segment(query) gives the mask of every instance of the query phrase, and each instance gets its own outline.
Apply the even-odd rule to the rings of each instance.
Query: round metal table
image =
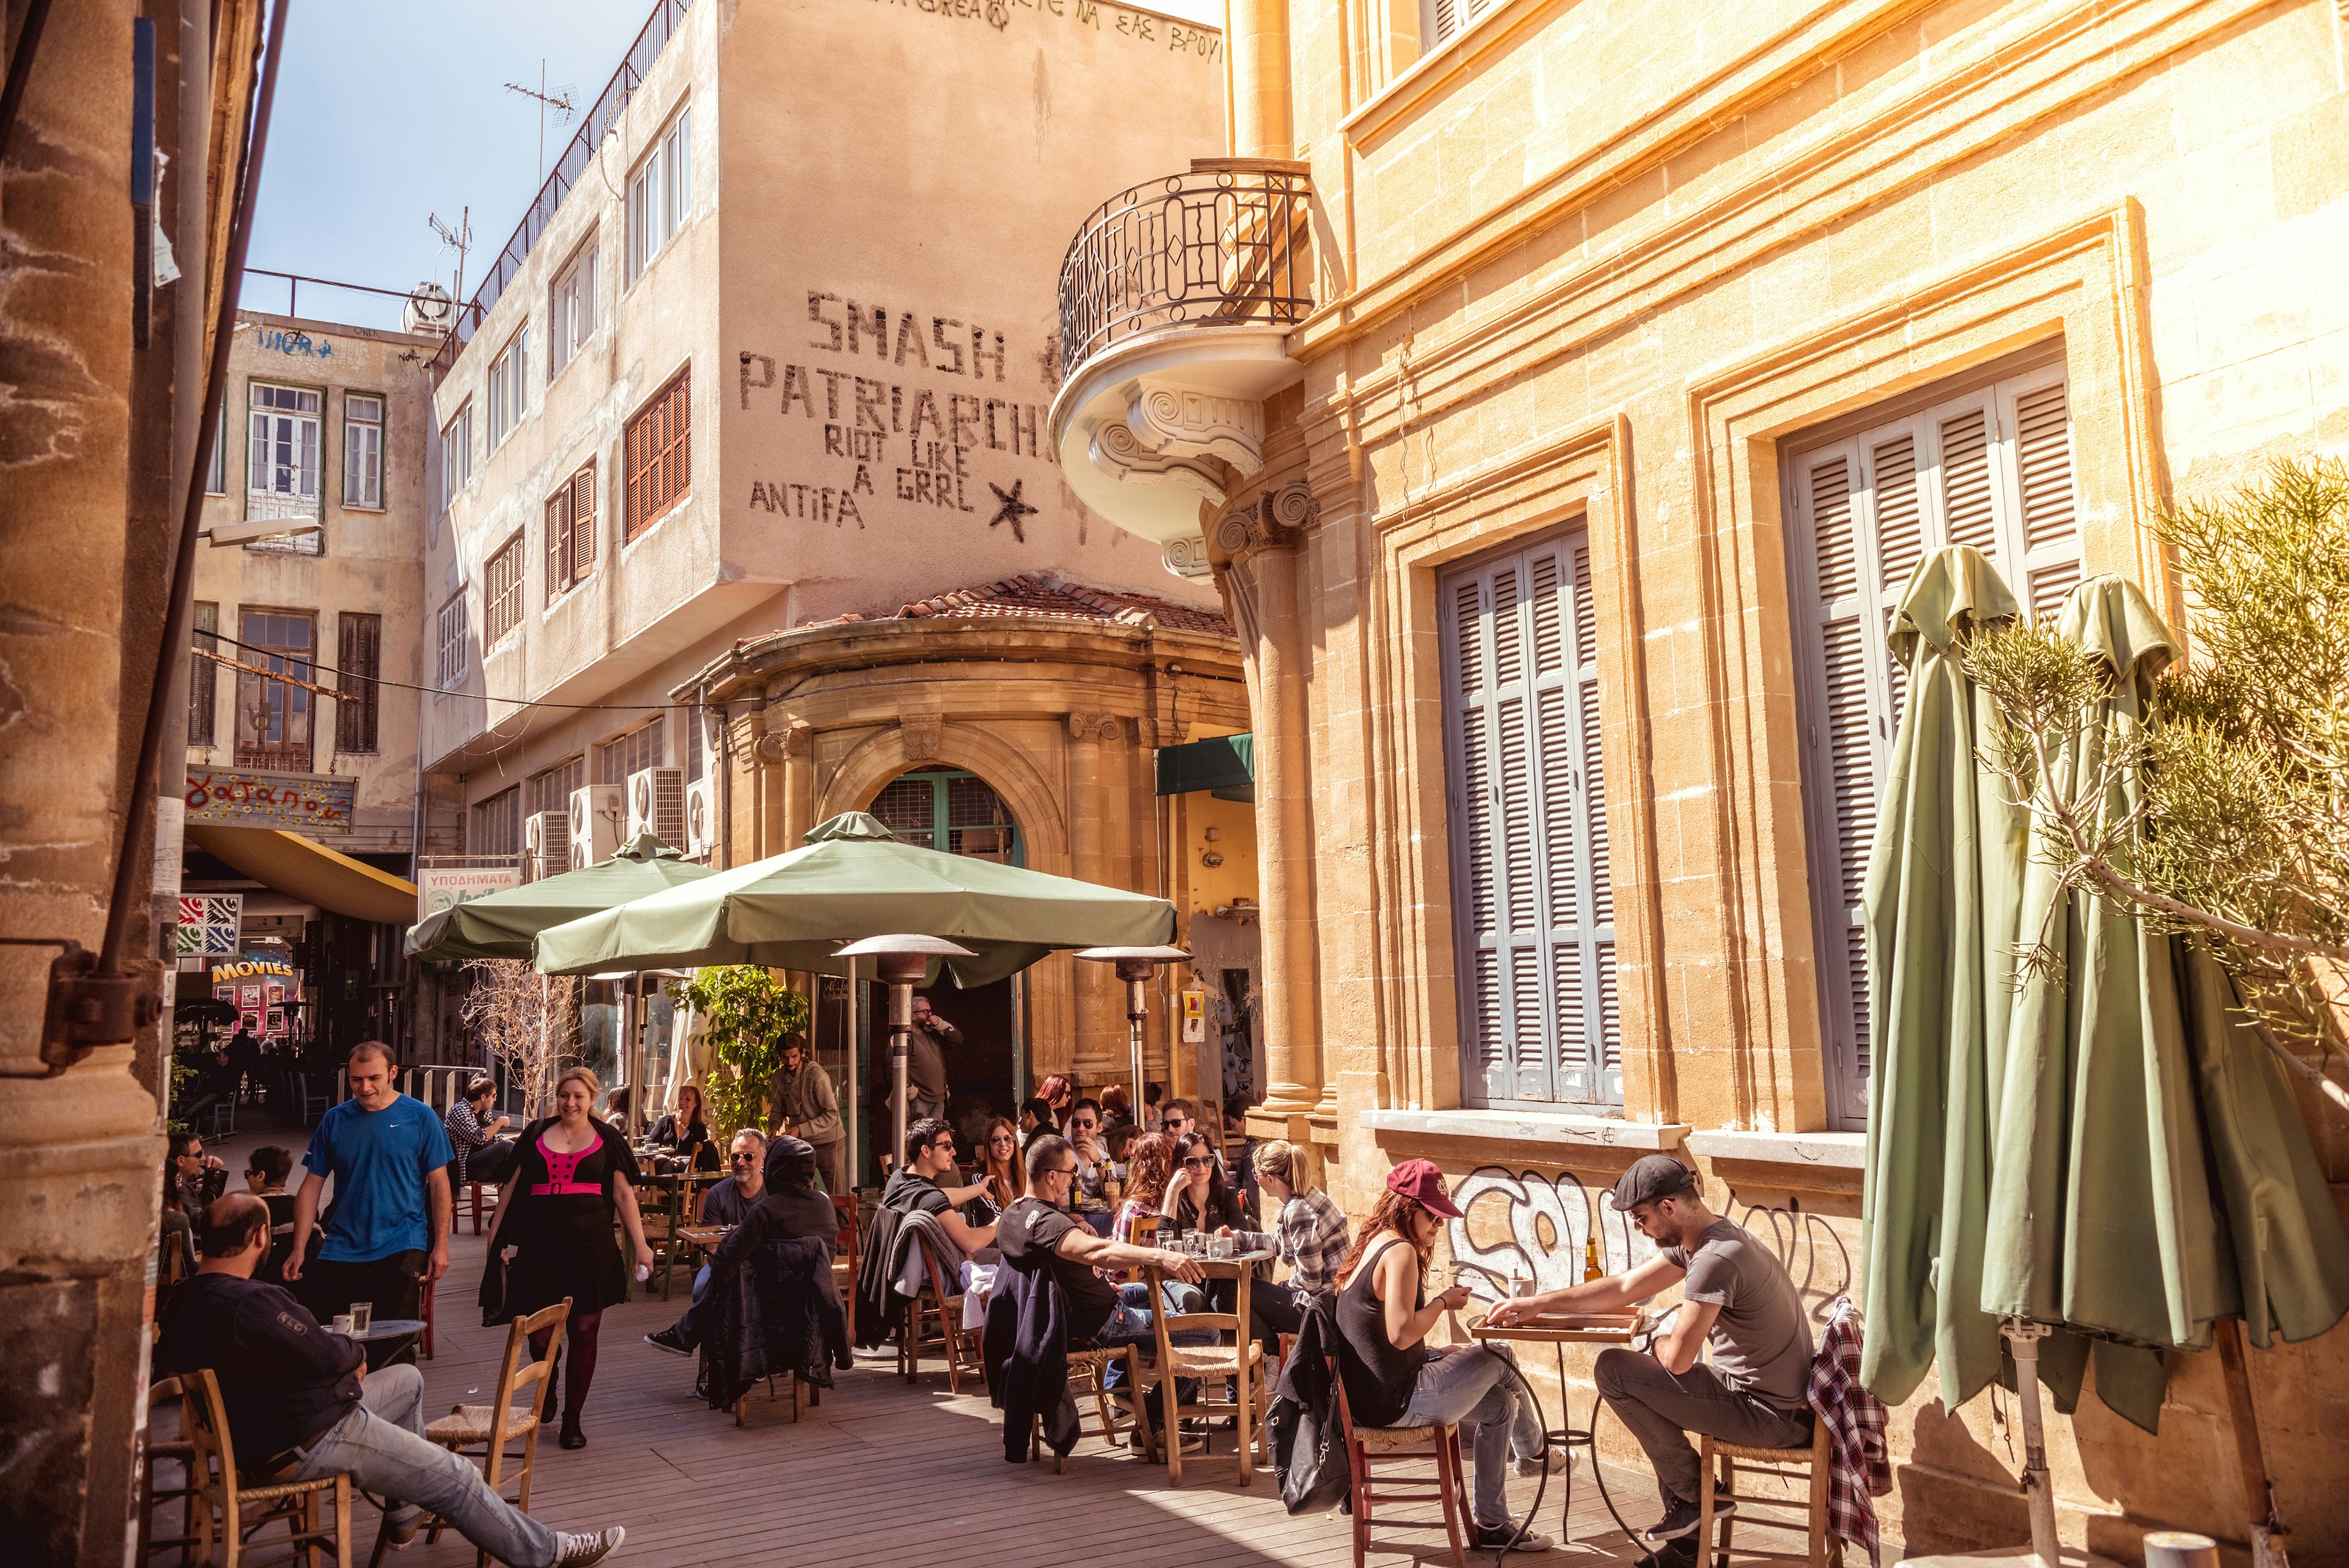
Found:
[[[1563,1350],[1568,1343],[1630,1346],[1644,1326],[1640,1314],[1558,1314],[1508,1326],[1488,1326],[1482,1315],[1467,1324],[1467,1332],[1476,1340],[1552,1345],[1555,1354],[1564,1425],[1546,1431],[1547,1441],[1568,1450],[1568,1464],[1565,1473],[1560,1543],[1571,1540],[1572,1449],[1582,1448],[1589,1452],[1594,1480],[1610,1516],[1630,1540],[1639,1542],[1639,1532],[1623,1519],[1606,1486],[1595,1444],[1595,1428],[1605,1401],[1595,1398],[1590,1427],[1579,1428],[1571,1426],[1570,1390],[1564,1366]]]

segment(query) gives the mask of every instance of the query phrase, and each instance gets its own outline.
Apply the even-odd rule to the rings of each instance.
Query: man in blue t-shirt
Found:
[[[287,1284],[322,1322],[348,1310],[353,1303],[371,1302],[376,1320],[419,1317],[421,1282],[439,1279],[447,1271],[451,1196],[448,1171],[453,1154],[441,1120],[429,1107],[393,1088],[395,1065],[388,1046],[370,1040],[355,1046],[347,1064],[351,1097],[323,1115],[304,1158],[306,1176],[296,1196],[291,1251],[283,1270]],[[336,1182],[332,1216],[316,1260],[305,1262],[308,1239],[316,1220],[322,1188],[330,1174]],[[409,1339],[393,1360],[414,1361],[414,1341]]]

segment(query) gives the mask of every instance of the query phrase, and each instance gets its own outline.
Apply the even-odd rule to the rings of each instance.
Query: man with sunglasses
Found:
[[[1082,1210],[1107,1210],[1104,1188],[1110,1164],[1104,1138],[1104,1115],[1100,1102],[1090,1097],[1077,1099],[1069,1117],[1066,1137],[1079,1161],[1073,1193],[1076,1206]]]
[[[935,1215],[943,1230],[966,1258],[995,1243],[996,1225],[972,1226],[961,1217],[960,1208],[983,1193],[1000,1204],[1005,1195],[995,1192],[988,1179],[968,1185],[942,1186],[939,1179],[957,1173],[956,1137],[950,1126],[939,1117],[926,1117],[907,1128],[906,1166],[893,1174],[884,1190],[882,1204],[901,1213],[922,1211]]]
[[[712,1183],[701,1193],[696,1223],[706,1226],[739,1227],[764,1190],[763,1163],[767,1139],[757,1130],[744,1129],[736,1135],[730,1147],[730,1179]],[[692,1355],[699,1342],[697,1314],[712,1276],[707,1261],[698,1272],[691,1292],[692,1303],[670,1328],[643,1336],[654,1347],[682,1355]]]

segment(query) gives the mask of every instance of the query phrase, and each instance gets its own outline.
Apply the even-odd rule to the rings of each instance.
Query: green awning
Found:
[[[1164,795],[1206,791],[1222,799],[1253,802],[1255,798],[1253,736],[1249,733],[1231,735],[1157,749],[1157,794]]]

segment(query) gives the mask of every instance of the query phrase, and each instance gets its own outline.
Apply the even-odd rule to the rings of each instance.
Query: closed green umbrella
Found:
[[[713,876],[712,868],[682,859],[677,850],[647,832],[625,844],[609,860],[508,889],[439,911],[409,929],[404,949],[410,957],[429,961],[476,959],[532,959],[535,939],[542,930],[654,893]]]
[[[549,929],[540,934],[534,963],[543,973],[584,973],[613,969],[750,964],[833,974],[850,972],[835,951],[844,941],[887,933],[918,932],[951,940],[976,956],[945,961],[943,968],[961,987],[979,986],[1010,975],[1054,950],[1106,945],[1153,946],[1172,939],[1174,907],[1164,899],[898,842],[886,826],[866,814],[850,812],[819,826],[801,848]]]
[[[1997,1374],[2002,1360],[1997,1324],[1979,1308],[1992,1144],[1988,1085],[1997,1080],[2012,1004],[2012,962],[2028,825],[1982,763],[1993,711],[1961,667],[1965,641],[1980,628],[2017,617],[2020,606],[1980,551],[1956,545],[1934,552],[1912,572],[1889,632],[1891,652],[1908,672],[1906,698],[1878,812],[1865,893],[1870,1015],[1874,1038],[1863,1206],[1868,1331],[1863,1346],[1863,1383],[1889,1404],[1906,1400],[1937,1357],[1961,1400]]]

